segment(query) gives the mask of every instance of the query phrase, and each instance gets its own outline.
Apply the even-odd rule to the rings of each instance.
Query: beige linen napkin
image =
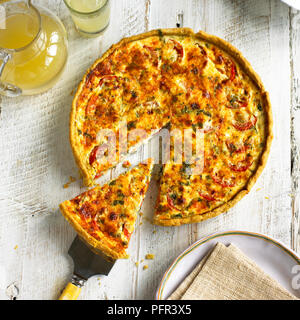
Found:
[[[261,269],[239,249],[231,244],[227,247],[221,243],[217,243],[213,250],[205,256],[199,264],[186,278],[171,295],[167,300],[297,300],[297,298],[286,290],[276,281],[269,276]]]

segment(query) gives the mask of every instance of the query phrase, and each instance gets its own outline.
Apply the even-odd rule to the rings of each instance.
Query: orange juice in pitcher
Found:
[[[67,45],[66,32],[63,25],[57,17],[48,10],[42,7],[34,7],[30,1],[15,1],[2,4],[5,9],[5,14],[1,16],[0,43],[0,58],[2,62],[0,69],[0,93],[10,96],[15,96],[21,94],[36,94],[44,91],[53,86],[63,71],[67,58]]]

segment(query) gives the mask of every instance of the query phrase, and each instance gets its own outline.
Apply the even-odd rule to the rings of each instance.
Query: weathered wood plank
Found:
[[[139,259],[140,241],[141,235],[139,227],[139,221],[137,221],[137,229],[131,239],[128,251],[130,258],[124,261],[118,261],[111,272],[109,277],[101,277],[100,287],[98,277],[90,279],[81,295],[81,299],[131,299],[136,298],[136,283],[138,276],[138,270],[134,263]],[[118,42],[121,38],[147,31],[147,20],[145,16],[147,13],[147,1],[133,0],[127,0],[122,2],[118,1],[113,2],[110,29],[105,33],[101,42],[101,53],[105,51],[113,43]],[[131,164],[134,165],[138,164],[142,159],[141,151],[133,154],[128,157]],[[111,171],[111,178],[117,177],[120,173],[125,171],[121,164]]]

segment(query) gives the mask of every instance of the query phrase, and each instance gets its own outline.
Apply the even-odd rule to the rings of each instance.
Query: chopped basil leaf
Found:
[[[114,200],[113,203],[113,205],[119,205],[117,204],[124,205],[124,201],[122,200]]]
[[[259,102],[257,106],[258,110],[261,111],[263,110],[261,103]]]
[[[182,214],[174,214],[176,215],[172,215],[171,218],[182,218]]]
[[[136,121],[130,121],[127,125],[127,129],[129,130],[135,128],[136,128]]]

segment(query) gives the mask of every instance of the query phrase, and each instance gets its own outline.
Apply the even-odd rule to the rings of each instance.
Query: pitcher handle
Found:
[[[6,96],[10,97],[14,97],[18,96],[22,94],[22,90],[18,87],[14,85],[0,80],[0,88],[0,93]],[[5,66],[7,63],[11,58],[11,53],[5,52],[7,51],[0,50],[0,60],[2,60],[2,63],[0,67],[0,79],[1,79],[2,74]]]

